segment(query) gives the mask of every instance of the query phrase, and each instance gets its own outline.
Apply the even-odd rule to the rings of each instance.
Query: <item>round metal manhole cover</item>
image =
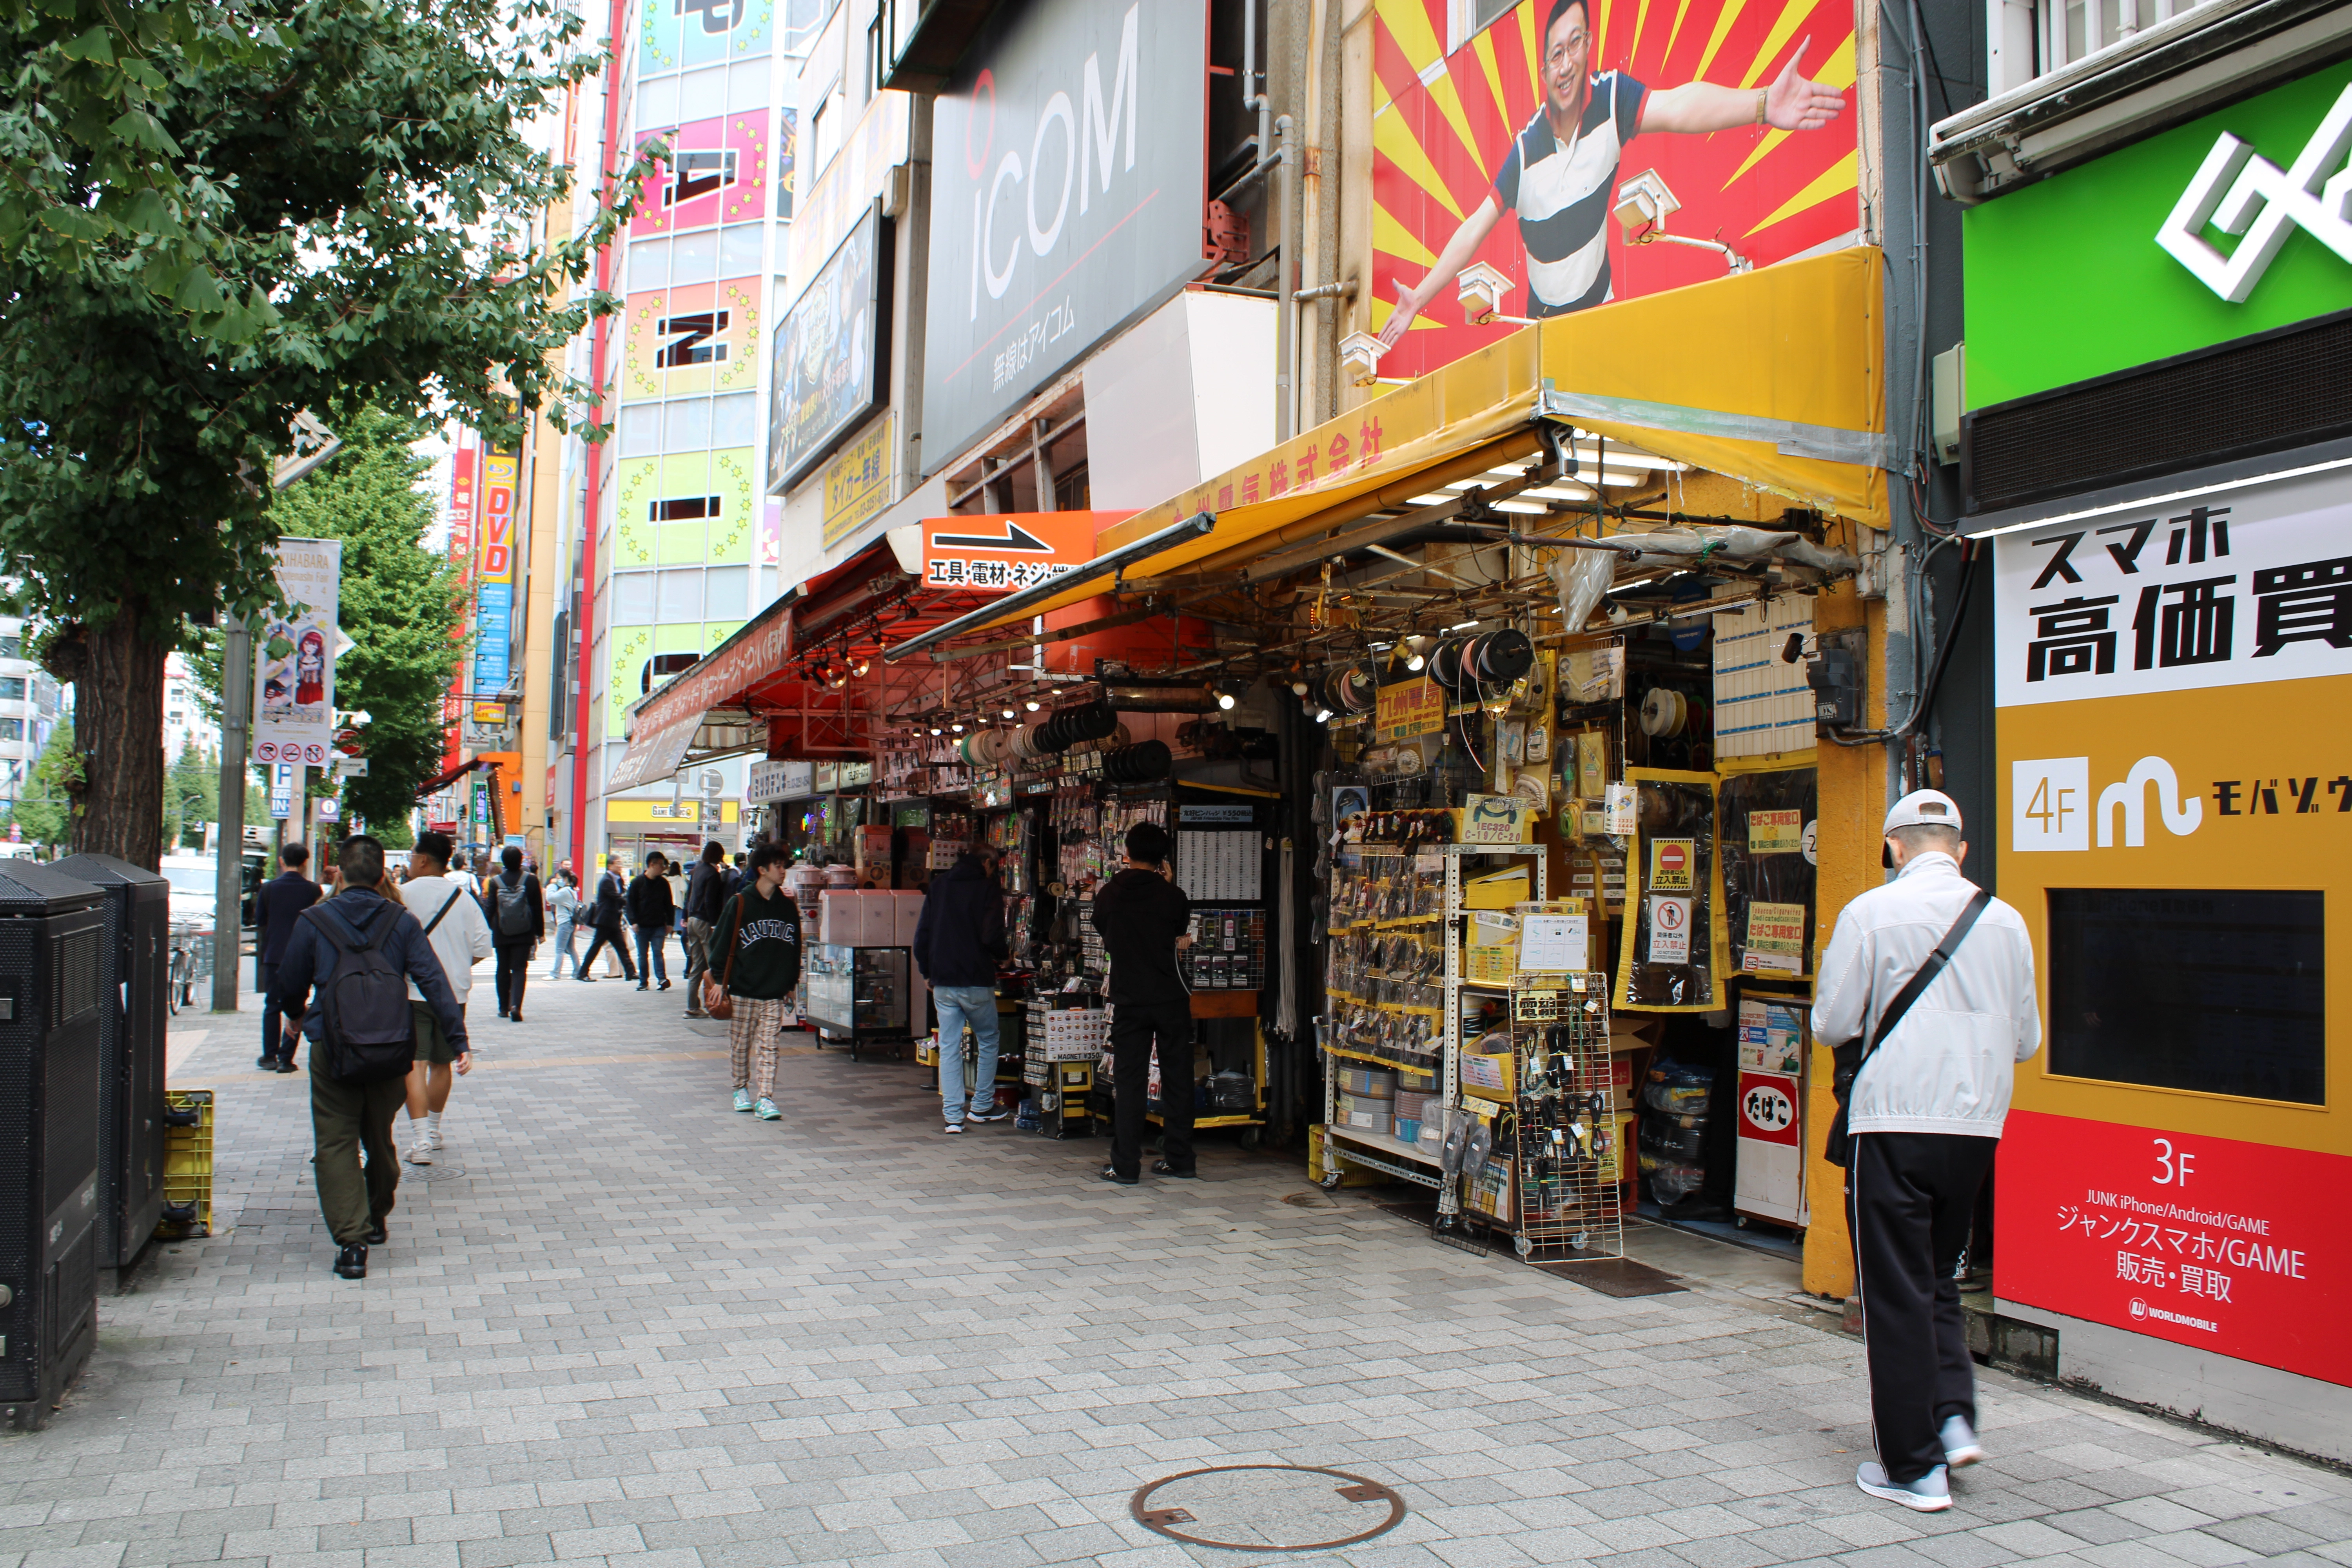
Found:
[[[404,1179],[432,1184],[461,1179],[467,1174],[463,1166],[444,1163],[437,1163],[428,1166],[408,1165],[404,1168]]]
[[[1192,1544],[1244,1551],[1298,1552],[1328,1550],[1365,1541],[1394,1528],[1407,1511],[1402,1495],[1381,1483],[1345,1472],[1309,1467],[1235,1465],[1184,1472],[1147,1485],[1135,1493],[1129,1505],[1135,1520],[1160,1534]]]

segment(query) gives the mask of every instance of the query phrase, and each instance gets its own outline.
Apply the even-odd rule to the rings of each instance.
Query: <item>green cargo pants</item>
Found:
[[[392,1213],[401,1171],[392,1129],[394,1115],[405,1103],[405,1077],[374,1082],[345,1083],[327,1076],[320,1064],[324,1053],[315,1048],[308,1052],[314,1132],[314,1173],[323,1217],[337,1245],[363,1244],[373,1223]],[[367,1157],[363,1171],[359,1157],[362,1148]]]

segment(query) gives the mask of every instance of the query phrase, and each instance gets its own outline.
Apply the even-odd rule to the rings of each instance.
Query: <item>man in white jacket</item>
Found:
[[[468,879],[449,872],[454,846],[446,835],[431,831],[418,835],[410,857],[411,878],[399,890],[403,902],[424,928],[461,1012],[466,1007],[476,963],[493,952],[493,941],[482,907]],[[415,1164],[431,1164],[442,1146],[441,1122],[455,1079],[470,1069],[470,1051],[454,1047],[412,981],[410,991],[417,1026],[415,1059],[407,1083],[406,1102],[414,1139],[404,1158]]]
[[[2010,1106],[2015,1065],[2037,1051],[2042,1035],[2031,942],[2024,922],[2011,907],[1993,899],[1897,1025],[1864,1058],[1849,1095],[1848,1213],[1858,1266],[1878,1464],[1862,1464],[1856,1482],[1866,1493],[1927,1512],[1949,1507],[1948,1468],[1979,1460],[1972,1369],[1954,1271]],[[1979,891],[1960,872],[1967,850],[1958,804],[1938,791],[1920,790],[1900,799],[1885,817],[1885,863],[1898,869],[1895,879],[1857,898],[1841,912],[1822,963],[1811,1023],[1817,1041],[1832,1047],[1866,1038],[1892,1002],[1928,960]]]

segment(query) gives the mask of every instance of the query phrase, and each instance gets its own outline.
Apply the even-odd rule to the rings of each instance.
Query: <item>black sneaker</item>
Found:
[[[1112,1166],[1106,1165],[1099,1173],[1099,1179],[1107,1183],[1129,1186],[1139,1185],[1139,1176],[1128,1176],[1119,1174]]]
[[[381,1216],[373,1221],[365,1238],[369,1245],[376,1246],[384,1245],[388,1238],[385,1220]]]
[[[366,1244],[353,1243],[343,1246],[333,1267],[334,1272],[343,1279],[361,1279],[366,1278],[368,1249]]]
[[[968,1111],[967,1121],[978,1123],[991,1123],[1005,1120],[1011,1115],[1011,1111],[992,1109],[985,1111]]]
[[[1198,1179],[1197,1170],[1190,1169],[1178,1170],[1172,1167],[1165,1161],[1155,1162],[1151,1168],[1154,1174],[1179,1179]]]
[[[270,1071],[276,1070],[278,1064],[278,1058],[274,1056],[265,1056],[257,1059],[256,1067],[258,1070]]]
[[[275,1071],[280,1074],[292,1074],[298,1070],[292,1059],[281,1058],[277,1061]]]
[[[649,989],[648,983],[640,980],[635,985],[635,989],[642,991],[646,991]]]

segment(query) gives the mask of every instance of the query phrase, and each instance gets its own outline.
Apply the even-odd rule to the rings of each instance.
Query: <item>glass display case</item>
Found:
[[[819,945],[810,948],[805,978],[806,1012],[809,1021],[833,1038],[866,1039],[904,1037],[919,1031],[910,1023],[909,951],[906,948]]]

